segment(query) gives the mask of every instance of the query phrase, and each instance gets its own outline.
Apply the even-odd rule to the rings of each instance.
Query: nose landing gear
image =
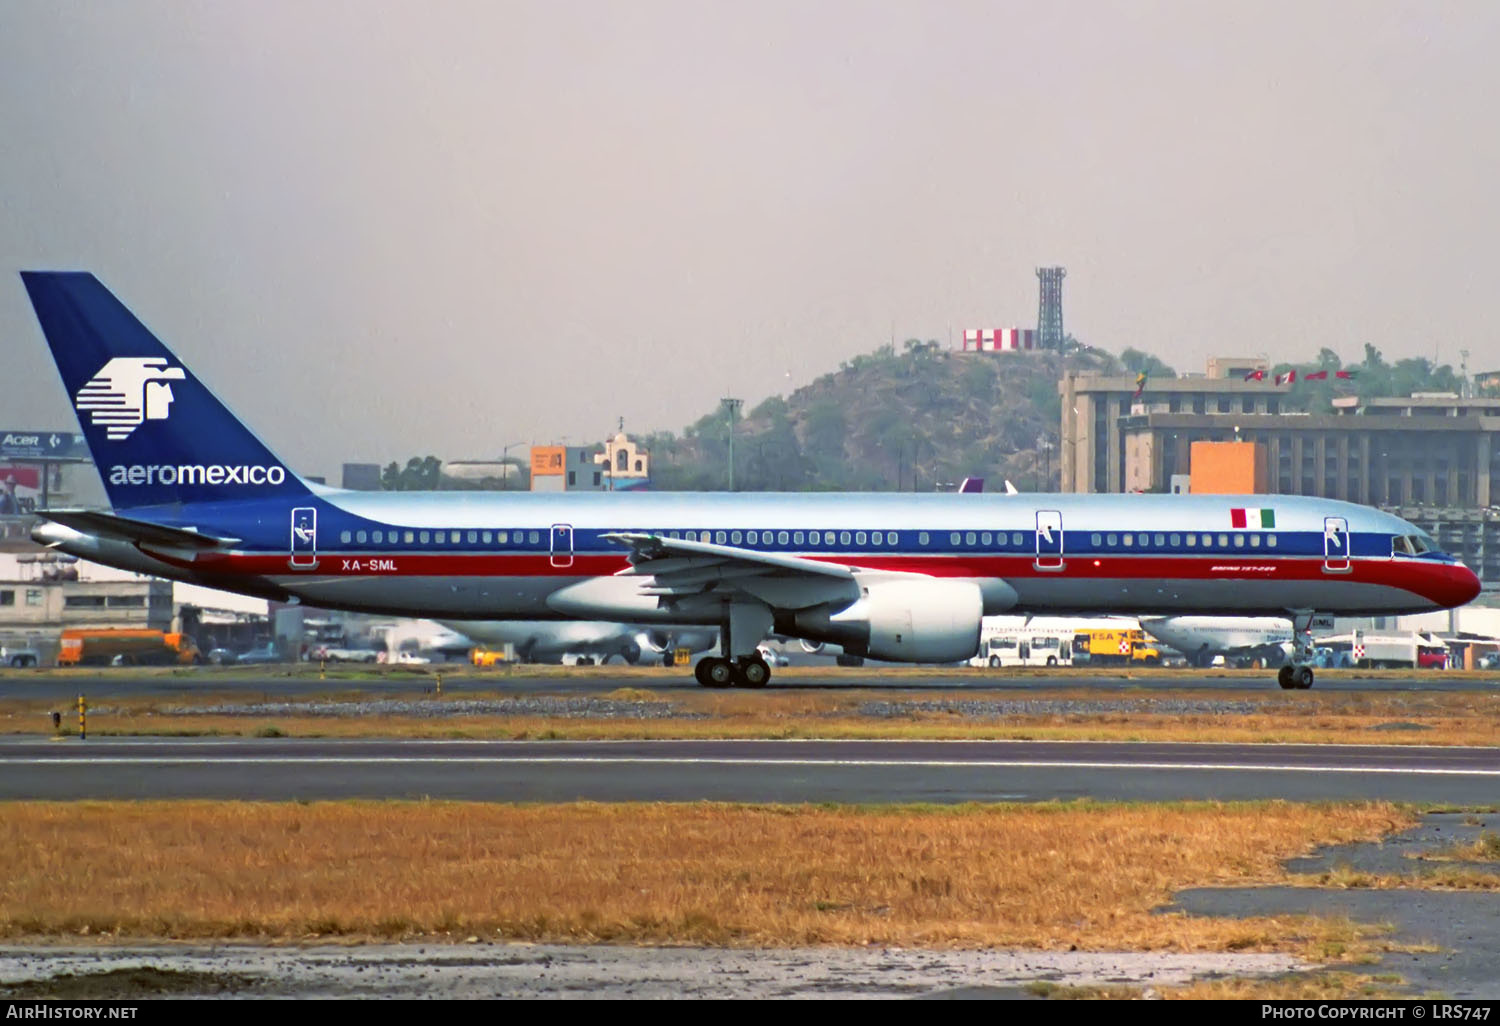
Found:
[[[1312,664],[1316,654],[1311,636],[1312,621],[1316,613],[1310,610],[1292,610],[1290,617],[1293,633],[1294,650],[1291,663],[1283,666],[1278,671],[1277,680],[1280,687],[1287,690],[1305,690],[1313,687],[1314,675]]]

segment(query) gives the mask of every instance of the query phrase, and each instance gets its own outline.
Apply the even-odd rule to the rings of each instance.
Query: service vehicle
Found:
[[[204,659],[193,639],[185,634],[141,629],[65,629],[60,636],[59,666],[104,665],[187,665],[204,663]]]
[[[1087,653],[1089,663],[1099,665],[1159,665],[1162,660],[1161,652],[1150,640],[1142,630],[1135,628],[1100,628],[1080,630],[1074,637],[1073,646],[1075,652]]]

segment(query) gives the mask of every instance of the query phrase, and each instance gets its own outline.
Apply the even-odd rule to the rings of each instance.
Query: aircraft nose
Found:
[[[1475,573],[1462,563],[1454,563],[1434,566],[1435,573],[1429,595],[1441,608],[1451,608],[1464,605],[1476,598],[1480,594],[1481,586],[1479,579]]]

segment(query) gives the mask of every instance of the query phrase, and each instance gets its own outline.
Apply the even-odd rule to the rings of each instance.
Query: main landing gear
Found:
[[[766,686],[771,676],[770,666],[759,655],[734,660],[718,657],[707,657],[699,661],[695,668],[695,679],[704,687],[721,688],[733,686],[759,688]]]
[[[1277,677],[1278,685],[1285,690],[1308,690],[1314,685],[1314,674],[1312,663],[1316,655],[1311,636],[1311,625],[1315,614],[1308,610],[1294,610],[1290,616],[1293,632],[1294,650],[1291,663],[1280,668]]]
[[[700,685],[713,688],[737,687],[764,688],[772,675],[770,666],[753,646],[771,630],[772,619],[768,608],[757,604],[740,602],[726,603],[720,630],[721,655],[702,658],[695,666],[695,677]],[[734,656],[735,638],[751,639],[750,654]]]

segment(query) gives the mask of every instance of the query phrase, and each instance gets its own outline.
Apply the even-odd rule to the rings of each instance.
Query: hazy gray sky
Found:
[[[1148,349],[1189,370],[1214,351],[1306,360],[1325,344],[1354,359],[1369,340],[1392,356],[1473,353],[1471,367],[1500,367],[1496,322],[1500,3],[717,2],[105,3],[0,0],[0,352],[5,360],[0,427],[71,427],[75,422],[14,271],[39,266],[93,269],[289,462],[335,480],[340,461],[493,455],[512,442],[600,439],[623,414],[629,430],[678,429],[730,393],[753,403],[801,384],[891,337],[947,337],[967,326],[1034,325],[1037,265],[1066,264],[1065,326],[1089,344]]]

